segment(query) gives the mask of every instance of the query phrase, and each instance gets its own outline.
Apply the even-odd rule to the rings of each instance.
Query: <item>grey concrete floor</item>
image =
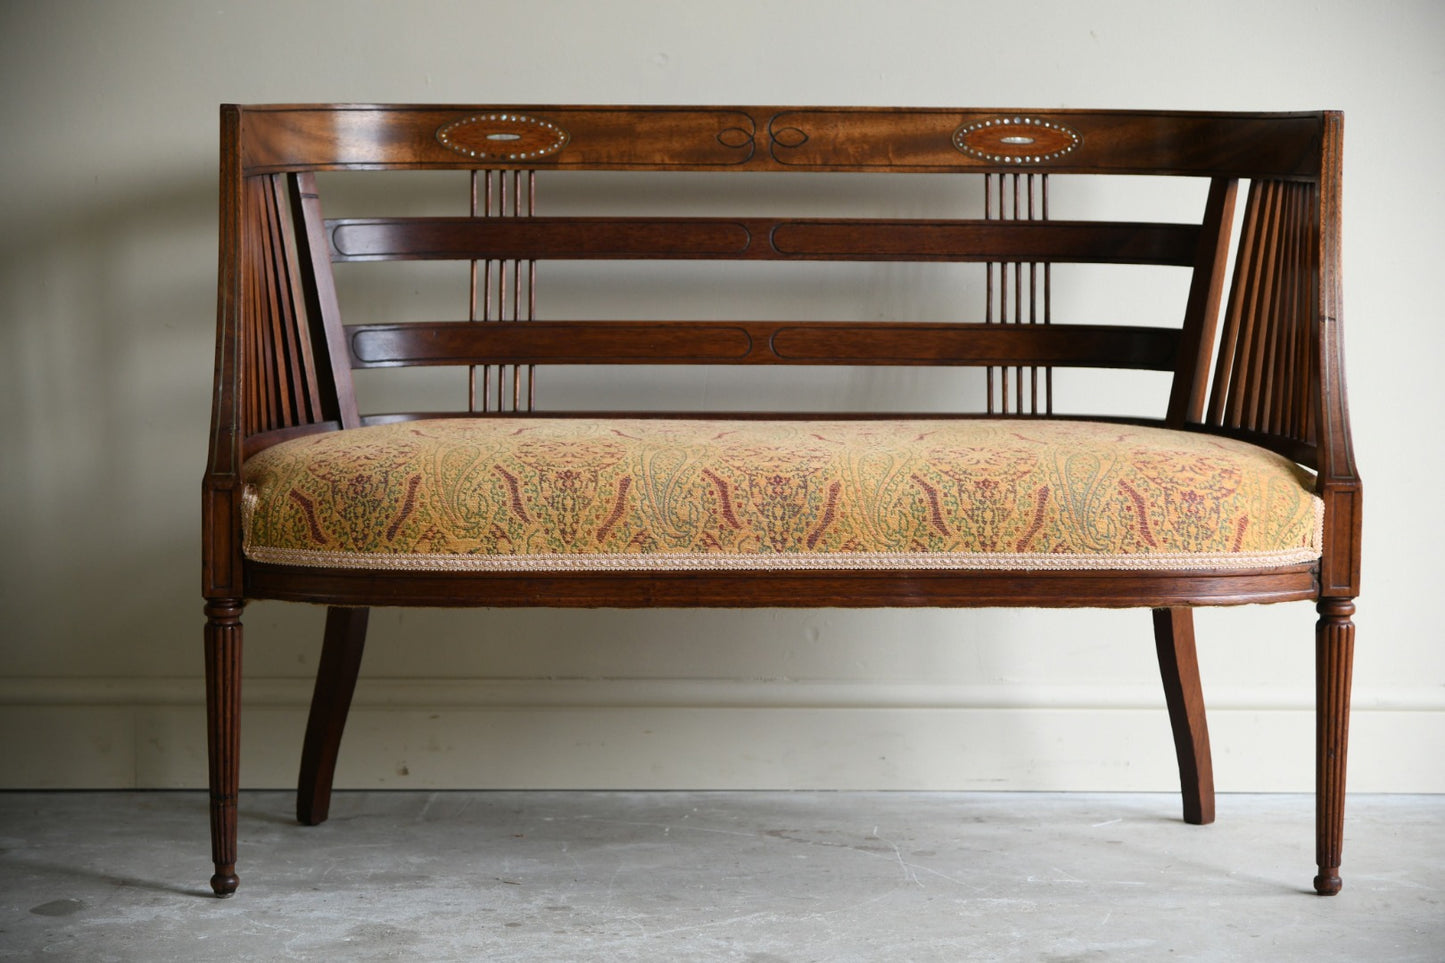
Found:
[[[291,820],[291,793],[244,792],[240,820],[240,891],[229,901],[210,898],[206,803],[202,793],[0,793],[0,958],[91,961],[254,960],[839,961],[1086,960],[1445,961],[1445,907],[1434,878],[1445,859],[1445,797],[1350,797],[1343,894],[1329,899],[1311,896],[1313,800],[1306,796],[1221,796],[1216,824],[1197,828],[1179,822],[1177,798],[1166,795],[823,793],[339,792],[327,825],[304,829]]]

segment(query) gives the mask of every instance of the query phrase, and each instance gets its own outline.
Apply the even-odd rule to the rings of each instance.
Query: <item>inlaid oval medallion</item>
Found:
[[[1015,116],[995,118],[971,123],[958,128],[953,135],[954,146],[966,155],[990,162],[1008,164],[1027,164],[1054,160],[1071,152],[1082,143],[1082,135],[1065,125],[1037,118]]]
[[[535,117],[512,113],[491,113],[466,118],[440,127],[436,135],[438,141],[452,151],[474,159],[498,161],[528,161],[554,154],[568,143],[569,133],[555,124]]]

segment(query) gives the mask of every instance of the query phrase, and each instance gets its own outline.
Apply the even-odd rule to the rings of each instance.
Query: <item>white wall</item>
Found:
[[[225,101],[780,103],[1070,107],[1339,108],[1346,110],[1346,335],[1357,447],[1367,486],[1365,594],[1360,601],[1351,788],[1445,792],[1445,651],[1432,609],[1443,505],[1429,481],[1445,471],[1428,419],[1445,406],[1439,284],[1445,143],[1445,6],[1434,0],[1361,4],[1348,0],[1169,2],[729,2],[217,2],[9,0],[0,5],[0,272],[0,787],[199,786],[205,781],[201,672],[198,525],[214,323],[216,104]],[[338,782],[352,786],[578,786],[1169,789],[1176,779],[1144,612],[378,612]],[[1288,605],[1202,613],[1197,621],[1221,790],[1308,789],[1312,784],[1312,609]],[[249,608],[243,783],[276,787],[292,782],[321,625],[320,611],[265,602]]]

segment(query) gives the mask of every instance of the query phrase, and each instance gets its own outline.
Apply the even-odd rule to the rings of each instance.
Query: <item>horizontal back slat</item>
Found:
[[[350,326],[347,330],[353,366],[363,368],[409,365],[556,364],[754,364],[953,365],[957,366],[1042,365],[1170,370],[1174,366],[1180,341],[1177,329],[1096,325],[1010,326],[979,324],[734,321],[534,321],[523,323],[450,322]]]
[[[518,259],[817,260],[1124,263],[1187,266],[1193,263],[1199,232],[1198,225],[1100,222],[849,219],[490,217],[337,219],[326,222],[334,261]]]

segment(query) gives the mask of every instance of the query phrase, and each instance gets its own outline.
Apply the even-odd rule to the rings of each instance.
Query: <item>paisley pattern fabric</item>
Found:
[[[246,462],[244,537],[248,558],[271,563],[386,570],[583,570],[952,568],[957,569],[1243,569],[1307,563],[1320,555],[1322,506],[1307,472],[1282,457],[1247,444],[1198,433],[1090,422],[965,419],[892,421],[744,421],[638,419],[458,418],[410,422],[330,432],[287,441],[259,452]]]

